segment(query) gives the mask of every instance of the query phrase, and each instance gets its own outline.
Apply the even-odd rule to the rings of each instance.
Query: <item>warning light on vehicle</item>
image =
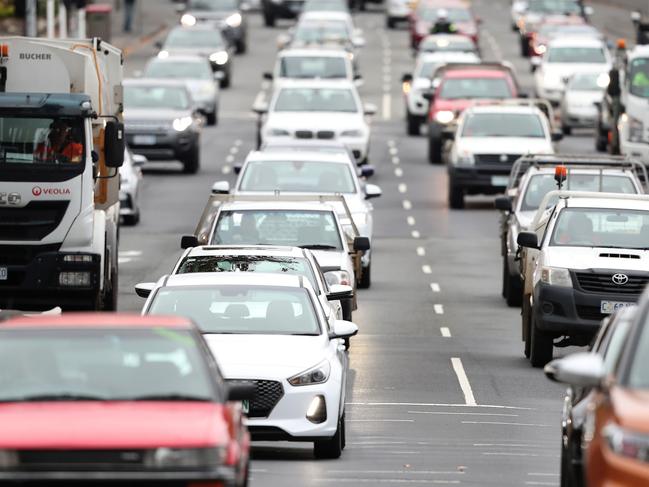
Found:
[[[8,58],[9,54],[9,45],[7,44],[0,44],[0,57],[4,58]]]
[[[562,185],[565,181],[567,177],[567,167],[563,165],[560,165],[555,168],[555,180],[557,183],[559,189],[561,189]]]

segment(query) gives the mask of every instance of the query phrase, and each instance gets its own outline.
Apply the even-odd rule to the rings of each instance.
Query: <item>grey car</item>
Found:
[[[212,22],[217,24],[221,28],[226,39],[235,46],[237,53],[245,53],[247,49],[247,25],[246,12],[250,8],[247,2],[240,0],[188,0],[182,7],[183,14],[180,21],[183,26],[190,27],[203,22]]]
[[[199,170],[200,156],[200,136],[203,122],[203,118],[194,103],[185,83],[181,81],[153,79],[124,80],[125,129],[127,142],[133,153],[142,154],[152,161],[179,160],[183,163],[184,173],[195,173]]]
[[[140,213],[139,199],[142,174],[141,166],[148,160],[140,154],[134,154],[127,148],[125,152],[123,165],[119,168],[120,182],[119,194],[120,206],[120,216],[124,224],[129,225],[136,225],[140,219]]]
[[[180,80],[185,82],[195,103],[198,105],[199,109],[206,117],[208,125],[216,125],[218,118],[218,110],[220,90],[218,80],[210,68],[210,64],[206,59],[199,56],[171,56],[164,58],[156,57],[150,60],[145,68],[144,75],[147,78],[171,79]]]

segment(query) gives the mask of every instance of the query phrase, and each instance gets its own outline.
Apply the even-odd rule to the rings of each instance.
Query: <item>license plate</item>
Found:
[[[610,314],[614,313],[618,309],[635,305],[635,303],[628,302],[608,301],[601,301],[600,312],[603,314]]]
[[[135,145],[155,145],[156,143],[156,136],[152,135],[136,135],[133,137],[133,141]]]
[[[507,186],[509,182],[509,176],[492,176],[491,178],[491,182],[492,186]]]
[[[8,268],[6,267],[0,267],[0,281],[3,281],[8,280]]]
[[[242,403],[242,413],[247,415],[248,414],[249,414],[250,407],[249,400],[243,400]]]

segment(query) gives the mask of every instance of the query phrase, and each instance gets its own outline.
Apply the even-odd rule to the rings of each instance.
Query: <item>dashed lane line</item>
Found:
[[[398,191],[402,194],[407,192],[407,185],[404,183],[400,183],[398,186]]]
[[[444,314],[444,308],[442,304],[434,304],[434,310],[436,314]]]
[[[451,338],[451,333],[449,328],[447,327],[441,327],[440,330],[441,336],[445,338]]]
[[[432,272],[432,267],[431,269],[430,265],[424,264],[426,265],[422,265],[422,272],[425,274],[431,274]]]
[[[420,237],[420,232],[416,230],[413,230],[411,233],[412,238],[417,239],[421,238]]]
[[[477,416],[500,417],[518,417],[518,414],[496,413],[467,412],[459,412],[437,411],[408,411],[408,414],[417,414],[440,415],[448,415],[471,416]]]
[[[418,248],[417,246],[416,252],[418,256],[425,256],[426,254],[425,248],[420,246]]]
[[[411,216],[408,216],[406,220],[408,225],[410,226],[414,226],[416,223],[415,218]]]
[[[405,210],[411,210],[412,208],[412,203],[408,200],[403,200],[402,205]],[[413,221],[414,222],[414,219],[413,217]],[[413,225],[415,224],[413,223]]]
[[[441,291],[440,285],[437,283],[434,282],[430,284],[431,291],[435,293],[437,293]]]
[[[394,170],[394,173],[396,177],[402,177],[403,175],[403,171],[400,167],[396,167]]]

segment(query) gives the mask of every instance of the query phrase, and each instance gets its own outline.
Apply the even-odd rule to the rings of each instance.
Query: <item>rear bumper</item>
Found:
[[[167,161],[182,159],[189,155],[197,146],[199,142],[197,133],[189,132],[187,133],[179,133],[178,135],[162,134],[158,134],[152,135],[156,138],[154,144],[146,145],[136,143],[137,136],[142,135],[150,135],[142,133],[128,133],[126,137],[128,146],[134,153],[146,156],[148,160],[155,161]]]
[[[269,13],[278,18],[292,19],[297,18],[302,11],[303,6],[303,2],[295,1],[287,1],[281,0],[276,3],[271,0],[262,0],[262,7],[264,11]]]
[[[468,194],[493,194],[502,193],[506,187],[507,181],[511,168],[510,164],[491,165],[489,164],[481,164],[477,166],[456,166],[449,163],[448,168],[449,179],[452,186],[464,189]]]

